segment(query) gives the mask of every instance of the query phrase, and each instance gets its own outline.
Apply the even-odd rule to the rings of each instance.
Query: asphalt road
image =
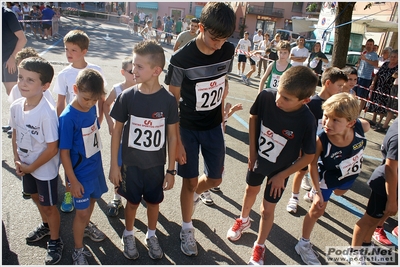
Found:
[[[211,206],[199,205],[193,217],[199,251],[198,257],[187,257],[180,250],[179,232],[181,228],[181,218],[179,198],[182,177],[177,176],[175,186],[172,190],[165,192],[165,199],[160,206],[159,223],[157,229],[157,235],[165,255],[160,261],[154,261],[149,258],[144,242],[145,233],[147,228],[146,209],[142,206],[138,209],[137,218],[135,223],[137,243],[140,256],[135,262],[124,258],[120,240],[124,227],[124,215],[122,210],[117,218],[110,218],[105,214],[107,204],[113,197],[113,187],[108,180],[109,191],[98,201],[91,219],[107,236],[106,240],[97,243],[85,238],[86,248],[91,251],[94,256],[88,259],[90,264],[105,264],[109,265],[126,264],[153,265],[157,264],[198,265],[246,265],[251,255],[253,242],[256,240],[260,216],[259,209],[263,194],[258,196],[250,216],[253,225],[235,244],[226,239],[226,232],[240,214],[241,204],[244,191],[247,166],[248,136],[248,123],[249,109],[257,94],[258,79],[254,79],[251,86],[244,86],[236,74],[236,60],[234,71],[230,76],[230,92],[227,100],[233,104],[242,103],[244,108],[229,119],[226,134],[226,164],[221,193],[212,193],[215,205]],[[31,200],[23,200],[21,193],[22,187],[20,178],[15,175],[11,145],[11,141],[4,132],[2,138],[2,218],[3,264],[43,265],[46,251],[46,239],[33,244],[26,244],[25,236],[40,223],[38,211]],[[342,197],[335,197],[328,206],[325,214],[315,226],[311,237],[315,250],[321,255],[320,259],[323,264],[328,264],[324,256],[326,246],[347,246],[351,241],[353,227],[365,209],[369,192],[366,182],[372,172],[380,162],[381,155],[379,149],[384,135],[371,130],[366,134],[368,141],[362,172],[352,189]],[[123,81],[119,71],[122,59],[130,54],[135,43],[141,40],[137,37],[130,35],[125,27],[100,21],[93,21],[74,18],[63,18],[59,34],[65,35],[70,29],[82,29],[90,36],[90,45],[86,60],[102,67],[109,89],[113,84]],[[310,205],[301,199],[296,215],[289,214],[285,208],[290,195],[290,188],[288,188],[276,208],[275,223],[266,243],[265,265],[302,265],[302,261],[294,249],[301,232],[303,219]],[[62,40],[44,41],[28,37],[28,46],[35,48],[42,56],[53,64],[56,74],[67,65],[64,53]],[[64,242],[64,251],[60,265],[72,265],[73,238],[72,233],[72,221],[75,213],[66,214],[61,212],[61,236]],[[100,131],[103,144],[103,161],[105,174],[108,175],[110,156],[110,139],[105,121]],[[9,105],[3,88],[2,97],[2,125],[6,125],[9,114]],[[389,232],[397,225],[397,216],[389,219],[384,228]],[[172,55],[172,46],[164,45],[167,60]],[[60,183],[59,190],[59,207],[63,197],[64,189]],[[397,240],[389,233],[392,241],[397,245]],[[159,79],[163,83],[165,73]],[[62,177],[63,171],[61,167],[60,172]],[[398,260],[396,252],[396,265]]]

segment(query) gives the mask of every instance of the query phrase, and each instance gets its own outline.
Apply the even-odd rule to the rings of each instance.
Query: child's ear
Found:
[[[43,86],[42,84],[43,88],[43,92],[45,92],[50,86],[50,82],[45,83]]]
[[[309,98],[304,99],[302,100],[303,104],[306,104],[310,102],[312,100]]]
[[[154,74],[155,76],[159,76],[163,70],[161,67],[158,66],[154,68]]]
[[[125,70],[123,69],[120,70],[121,75],[124,75]]]
[[[78,88],[76,84],[73,85],[73,90],[75,94],[78,94]]]
[[[349,128],[353,128],[356,122],[356,120],[355,120],[348,122],[348,124]]]

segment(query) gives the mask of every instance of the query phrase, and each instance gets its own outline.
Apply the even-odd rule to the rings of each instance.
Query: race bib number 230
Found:
[[[132,148],[138,149],[144,151],[157,151],[161,149],[164,145],[165,141],[165,118],[152,119],[133,116],[131,114],[130,126],[129,131],[128,146]]]

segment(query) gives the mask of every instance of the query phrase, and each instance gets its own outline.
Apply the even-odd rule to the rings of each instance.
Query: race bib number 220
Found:
[[[207,111],[212,110],[221,104],[222,99],[225,86],[225,76],[221,76],[221,77],[215,80],[197,83],[195,87],[196,97],[196,111]]]

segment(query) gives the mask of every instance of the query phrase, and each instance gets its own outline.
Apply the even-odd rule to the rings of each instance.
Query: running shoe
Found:
[[[396,237],[398,237],[398,226],[397,226],[392,230],[392,234]]]
[[[241,236],[243,231],[248,229],[251,225],[250,219],[246,220],[248,221],[244,223],[243,222],[240,218],[237,218],[235,221],[234,225],[228,230],[227,234],[227,238],[231,241],[235,241],[239,240]]]
[[[221,192],[221,190],[220,186],[216,186],[218,187],[214,187],[210,189],[211,191],[217,193],[217,192]]]
[[[149,249],[148,253],[151,259],[161,259],[163,256],[163,252],[159,244],[158,238],[155,236],[151,236],[153,237],[147,238],[145,239],[145,243],[146,245]]]
[[[50,236],[50,230],[47,226],[46,228],[42,222],[36,229],[30,232],[26,238],[26,240],[28,243],[35,242],[40,240],[46,236]]]
[[[136,247],[136,243],[135,238],[133,235],[129,235],[127,236],[123,236],[123,238],[121,240],[122,245],[124,246],[124,250],[123,253],[126,258],[135,260],[136,259],[140,256]]]
[[[297,208],[299,200],[297,198],[291,197],[289,200],[288,204],[287,205],[286,209],[289,213],[293,213],[293,214],[297,212]]]
[[[84,231],[84,237],[89,237],[92,241],[99,242],[105,239],[105,234],[97,228],[97,226],[91,222],[89,222],[88,227],[87,225]]]
[[[197,256],[198,252],[196,241],[194,235],[195,229],[193,228],[192,228],[184,230],[185,229],[181,229],[180,235],[181,243],[181,250],[185,255],[190,256]]]
[[[7,131],[11,130],[11,126],[7,125],[3,126],[2,125],[2,130],[3,132],[7,132]]]
[[[307,191],[310,191],[312,187],[310,183],[310,178],[308,174],[307,174],[302,178],[301,187],[302,188]]]
[[[211,196],[211,193],[207,190],[205,191],[201,194],[200,193],[200,198],[204,204],[205,204],[209,206],[214,204],[214,202]]]
[[[253,248],[253,252],[251,257],[248,263],[248,265],[264,265],[265,247],[263,247],[257,244],[254,244]]]
[[[310,191],[305,194],[303,198],[306,202],[311,203],[313,202],[313,197],[314,195],[311,189]]]
[[[61,260],[63,249],[63,245],[64,245],[60,237],[58,240],[50,240],[47,244],[47,254],[45,258],[45,264],[48,265],[52,265],[56,264]]]
[[[388,238],[383,228],[384,227],[377,227],[374,232],[372,237],[373,237],[374,240],[380,244],[386,246],[391,246],[393,245],[391,241]]]
[[[68,213],[73,211],[74,209],[73,201],[72,196],[70,192],[66,192],[64,196],[64,198],[60,208],[62,212],[64,212]]]
[[[299,240],[295,247],[295,251],[300,255],[303,262],[307,264],[308,265],[321,265],[320,261],[318,259],[318,254],[312,249],[312,245],[311,242],[306,242],[302,240]]]
[[[74,249],[72,256],[73,261],[73,265],[88,265],[88,260],[87,262],[86,256],[89,257],[93,256],[92,255],[89,251],[85,250],[83,249],[85,248],[80,248],[82,249]]]
[[[114,198],[114,200],[108,203],[107,207],[108,207],[107,211],[107,215],[111,217],[115,217],[118,216],[119,212],[119,210],[123,205],[121,200],[115,200]]]

